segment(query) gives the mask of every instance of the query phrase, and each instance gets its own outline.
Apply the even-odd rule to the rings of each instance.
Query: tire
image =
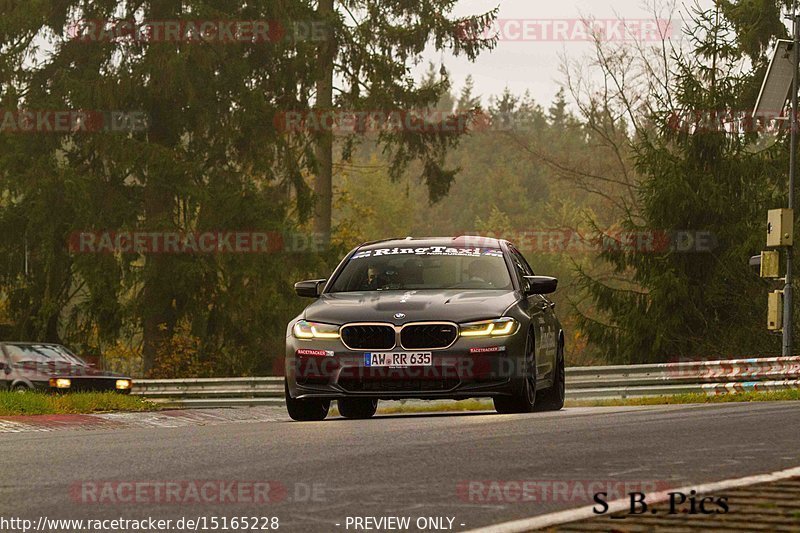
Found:
[[[18,383],[13,386],[11,390],[14,392],[19,393],[25,393],[30,391],[32,389],[23,383]]]
[[[285,400],[288,413],[291,418],[296,421],[320,421],[325,419],[328,413],[330,405],[330,401],[313,399],[295,399],[291,397],[288,388],[288,383],[285,379]]]
[[[551,387],[543,391],[537,401],[535,408],[536,411],[557,411],[563,408],[565,400],[565,368],[563,344],[560,344],[557,356],[556,371],[553,384]]]
[[[533,411],[536,403],[536,373],[534,336],[530,331],[526,341],[525,368],[525,374],[520,392],[510,396],[492,398],[497,413],[504,414],[529,413]]]
[[[356,419],[366,419],[370,418],[376,413],[378,400],[365,398],[344,398],[337,401],[339,413],[345,418]]]

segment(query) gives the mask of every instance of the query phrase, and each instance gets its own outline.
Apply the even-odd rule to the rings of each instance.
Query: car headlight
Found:
[[[507,316],[502,318],[468,323],[460,325],[460,336],[469,337],[496,337],[513,335],[517,330],[520,324],[514,319]]]
[[[301,320],[293,326],[293,334],[296,338],[303,339],[311,339],[315,338],[320,339],[334,339],[339,338],[339,326],[335,325],[312,322]]]
[[[115,383],[115,388],[118,390],[126,390],[131,388],[132,384],[131,380],[125,379],[118,379]]]
[[[71,388],[71,380],[66,378],[50,378],[49,383],[51,387],[62,389]]]

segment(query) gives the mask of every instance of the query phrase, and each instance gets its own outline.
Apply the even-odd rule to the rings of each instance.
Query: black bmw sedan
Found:
[[[522,254],[508,241],[479,237],[409,238],[366,243],[349,252],[329,278],[298,282],[295,286],[296,294],[316,300],[287,325],[285,394],[289,416],[295,420],[323,420],[327,415],[331,400],[337,400],[340,415],[350,418],[369,418],[376,412],[378,399],[455,399],[490,397],[499,413],[522,413],[537,410],[558,410],[563,406],[565,392],[564,335],[554,311],[554,304],[546,295],[556,291],[557,279],[536,275]]]

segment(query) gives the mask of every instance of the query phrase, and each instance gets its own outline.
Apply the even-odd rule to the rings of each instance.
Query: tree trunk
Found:
[[[171,258],[165,254],[151,253],[145,259],[143,282],[143,293],[141,313],[143,328],[143,370],[146,376],[155,365],[159,348],[170,338],[174,330],[176,319],[171,277]],[[170,170],[161,165],[148,166],[144,194],[145,227],[150,231],[163,231],[171,229],[174,192],[175,176],[170,174]],[[148,142],[168,148],[175,147],[180,135],[174,130],[172,116],[175,111],[175,102],[169,93],[159,91],[159,87],[170,86],[166,82],[170,74],[166,69],[152,68],[149,88],[150,98]],[[151,5],[150,18],[154,20],[167,20],[177,18],[181,12],[181,0],[154,0]],[[150,48],[150,54],[175,54],[174,50],[167,43]],[[151,58],[151,65],[159,64]]]
[[[330,241],[331,231],[332,205],[332,176],[333,154],[333,133],[323,128],[318,134],[316,153],[318,171],[314,185],[315,199],[314,230],[323,246],[327,247]],[[316,83],[316,107],[319,112],[326,112],[331,110],[333,106],[333,80],[335,49],[334,37],[331,27],[327,26],[326,38],[320,46],[319,57],[320,76]],[[334,0],[319,0],[317,11],[319,19],[327,22],[332,19]]]
[[[169,281],[169,257],[162,254],[150,254],[145,258],[143,296],[141,313],[143,324],[143,371],[146,376],[155,366],[158,350],[171,336],[175,320]],[[145,194],[145,205],[146,219],[151,231],[162,230],[171,211],[171,197],[167,191],[162,191],[154,184],[148,182]]]

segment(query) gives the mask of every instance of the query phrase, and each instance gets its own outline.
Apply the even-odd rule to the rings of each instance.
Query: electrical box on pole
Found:
[[[780,260],[780,253],[774,249],[769,251],[762,251],[760,255],[759,268],[759,274],[761,278],[774,279],[780,277],[780,270],[779,266]]]
[[[768,293],[767,329],[770,331],[781,331],[783,323],[783,292],[778,290]]]
[[[782,209],[773,209],[768,211],[767,238],[767,247],[784,247],[793,245],[793,209],[780,208]]]

